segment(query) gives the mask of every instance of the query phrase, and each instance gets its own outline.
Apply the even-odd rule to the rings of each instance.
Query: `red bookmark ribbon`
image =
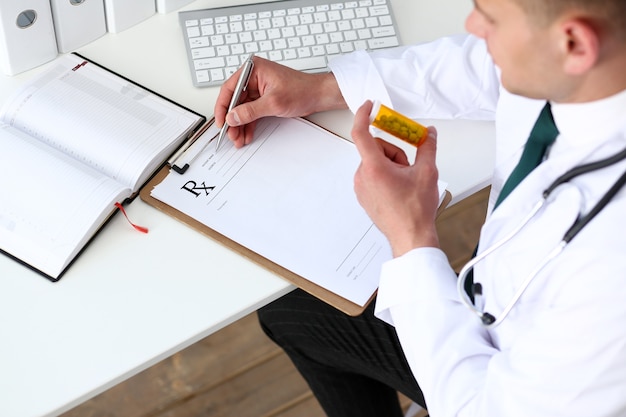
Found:
[[[116,201],[115,205],[123,214],[124,215],[131,226],[138,231],[144,233],[148,233],[148,228],[134,224],[129,218],[124,208],[121,203],[117,202]]]

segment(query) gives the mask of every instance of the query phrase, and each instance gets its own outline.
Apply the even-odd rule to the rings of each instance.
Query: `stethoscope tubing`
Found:
[[[612,156],[599,161],[581,165],[570,170],[556,179],[542,194],[542,199],[535,204],[528,215],[521,221],[519,225],[497,242],[474,257],[461,269],[457,281],[457,291],[463,303],[475,314],[480,318],[483,325],[487,328],[492,328],[497,326],[506,318],[522,296],[530,284],[541,271],[555,258],[562,252],[565,248],[579,233],[612,199],[623,187],[626,183],[626,173],[625,171],[588,213],[577,218],[570,228],[566,231],[562,239],[559,243],[526,278],[516,292],[511,300],[497,318],[491,314],[483,310],[482,301],[482,287],[480,283],[473,284],[475,300],[474,304],[465,290],[465,283],[468,273],[476,264],[511,240],[545,205],[549,197],[556,188],[568,182],[577,176],[592,172],[614,164],[626,158],[626,148],[620,152]]]

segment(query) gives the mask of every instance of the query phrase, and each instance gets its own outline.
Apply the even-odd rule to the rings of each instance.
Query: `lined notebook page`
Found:
[[[81,164],[40,142],[4,124],[0,124],[0,197],[0,244],[0,248],[10,248],[13,255],[32,265],[49,275],[56,276],[82,246],[86,239],[98,228],[114,208],[111,203],[128,196],[130,192],[126,187]]]
[[[58,59],[54,69],[17,94],[3,109],[3,121],[41,140],[102,172],[135,190],[137,186],[145,181],[148,172],[153,172],[179,142],[172,139],[184,136],[189,128],[198,117],[126,81],[99,69],[94,64],[88,63],[73,55],[68,55]]]

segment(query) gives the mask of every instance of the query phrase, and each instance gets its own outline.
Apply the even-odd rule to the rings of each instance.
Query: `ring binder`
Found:
[[[156,6],[158,13],[165,14],[180,8],[190,3],[194,0],[156,0]]]
[[[105,8],[106,22],[108,31],[112,33],[117,33],[129,28],[154,14],[156,10],[155,0],[104,0]]]
[[[72,51],[102,36],[107,33],[103,0],[50,0],[58,50],[63,53]]]
[[[0,70],[7,75],[14,75],[41,65],[55,58],[58,54],[50,3],[48,0],[22,0],[18,1],[0,1]]]

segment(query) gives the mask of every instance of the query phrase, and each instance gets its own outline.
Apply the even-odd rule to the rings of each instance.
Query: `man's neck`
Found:
[[[577,85],[575,89],[568,95],[559,99],[555,99],[556,102],[567,103],[581,103],[595,101],[610,97],[626,90],[626,50],[609,57],[605,56],[590,72],[586,74],[580,79],[576,81]]]

